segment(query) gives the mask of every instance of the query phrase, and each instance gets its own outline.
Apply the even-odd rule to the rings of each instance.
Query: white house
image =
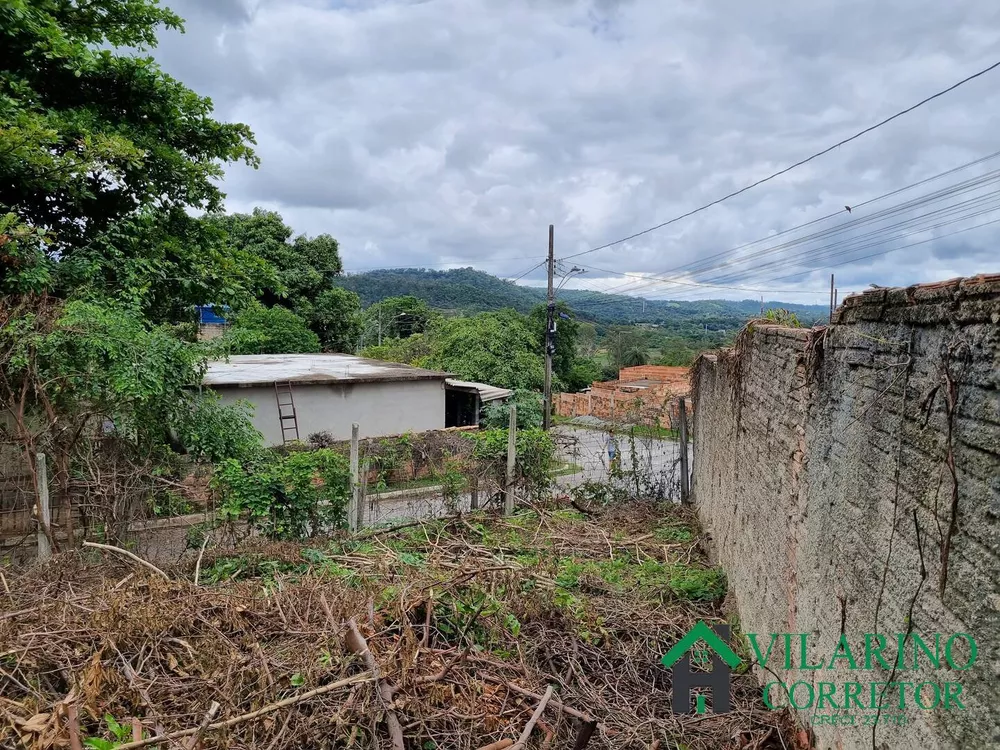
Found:
[[[276,445],[296,440],[305,440],[313,433],[326,432],[336,439],[350,439],[352,423],[358,423],[361,437],[384,436],[477,424],[481,403],[510,396],[511,391],[452,379],[447,373],[342,354],[279,354],[275,355],[241,355],[210,363],[203,385],[219,393],[224,403],[246,400],[254,406],[254,423],[269,444]]]

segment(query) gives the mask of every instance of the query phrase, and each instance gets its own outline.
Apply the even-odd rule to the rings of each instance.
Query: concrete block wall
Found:
[[[744,633],[786,633],[807,633],[811,663],[831,653],[841,633],[863,654],[865,633],[904,634],[911,623],[918,635],[970,633],[980,647],[976,664],[966,672],[923,669],[894,675],[894,680],[961,683],[964,710],[886,708],[883,714],[907,714],[906,725],[890,725],[868,726],[834,726],[818,723],[812,709],[798,712],[803,722],[812,725],[818,748],[1000,748],[1000,274],[901,289],[877,289],[846,299],[829,327],[809,330],[756,326],[740,337],[735,348],[700,358],[694,367],[695,433],[693,488],[697,509],[720,563],[726,568]],[[779,658],[777,673],[786,682],[889,681],[891,672],[874,663],[871,671],[827,670],[784,670]],[[762,681],[775,677],[757,668]]]

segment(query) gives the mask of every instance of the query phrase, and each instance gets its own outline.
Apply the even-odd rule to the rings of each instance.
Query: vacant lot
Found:
[[[159,575],[120,556],[91,551],[68,554],[17,577],[7,573],[0,637],[0,745],[36,748],[119,747],[289,748],[338,747],[478,748],[504,739],[517,742],[550,685],[551,697],[527,738],[527,747],[571,748],[585,742],[592,748],[792,748],[792,732],[787,715],[765,711],[751,676],[734,678],[734,712],[720,716],[672,716],[669,676],[659,659],[698,620],[719,620],[726,581],[721,571],[705,565],[697,549],[697,532],[675,506],[632,505],[585,514],[565,509],[537,508],[506,518],[476,514],[313,543],[258,546],[217,557],[207,551],[195,576],[195,560]]]

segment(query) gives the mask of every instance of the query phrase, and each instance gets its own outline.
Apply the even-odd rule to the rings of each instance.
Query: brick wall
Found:
[[[875,748],[1000,748],[1000,275],[901,289],[879,289],[846,299],[829,328],[803,330],[758,325],[734,349],[698,359],[694,375],[696,440],[693,467],[693,490],[698,511],[721,564],[726,568],[745,633],[808,633],[810,659],[830,653],[842,631],[862,654],[865,633],[905,634],[909,622],[918,634],[970,633],[979,645],[978,661],[968,672],[908,671],[896,680],[962,683],[965,711],[907,709],[907,726],[878,725]],[[813,723],[818,748],[873,748],[871,726],[838,727]],[[871,672],[775,670],[786,681],[887,681],[890,674],[875,663]],[[950,533],[953,497],[957,499],[954,531]],[[942,574],[944,556],[949,561],[946,581]],[[759,670],[762,681],[775,678]]]
[[[620,370],[619,379],[612,381],[595,381],[587,394],[558,394],[554,403],[556,414],[565,417],[592,416],[609,421],[624,420],[670,428],[675,424],[677,413],[676,398],[689,393],[689,369],[682,367],[650,366],[639,366]],[[656,381],[651,386],[639,387],[630,384],[640,380]]]

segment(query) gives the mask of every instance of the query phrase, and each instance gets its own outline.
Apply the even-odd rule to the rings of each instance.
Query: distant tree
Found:
[[[230,330],[227,333],[227,342],[233,354],[317,353],[321,351],[321,344],[318,336],[309,329],[304,320],[291,311],[281,307],[265,307],[259,304],[254,304],[234,317]]]
[[[661,355],[657,361],[659,365],[674,366],[687,366],[692,363],[698,352],[709,347],[699,346],[688,339],[678,336],[665,336],[657,343]]]
[[[597,363],[592,359],[585,359],[581,358],[576,360],[568,375],[561,378],[561,384],[567,392],[577,392],[589,386],[595,381],[601,379],[601,369]]]
[[[606,343],[608,350],[610,363],[617,369],[646,364],[648,360],[648,348],[642,332],[636,328],[620,328],[609,332],[606,338]]]
[[[304,301],[299,308],[311,330],[317,334],[325,351],[354,353],[361,332],[360,299],[355,293],[336,287],[321,292],[313,301]]]
[[[361,355],[372,359],[413,365],[434,367],[433,358],[433,351],[434,341],[429,335],[419,333],[403,339],[388,339],[380,346],[372,346],[362,349]]]
[[[370,345],[375,344],[388,338],[405,338],[425,331],[432,320],[441,315],[431,310],[426,302],[413,296],[407,295],[396,297],[388,297],[366,308],[363,313],[362,320],[365,344]]]
[[[592,323],[586,322],[580,322],[577,337],[577,352],[578,356],[590,358],[595,354],[597,349],[598,335],[597,329]]]

